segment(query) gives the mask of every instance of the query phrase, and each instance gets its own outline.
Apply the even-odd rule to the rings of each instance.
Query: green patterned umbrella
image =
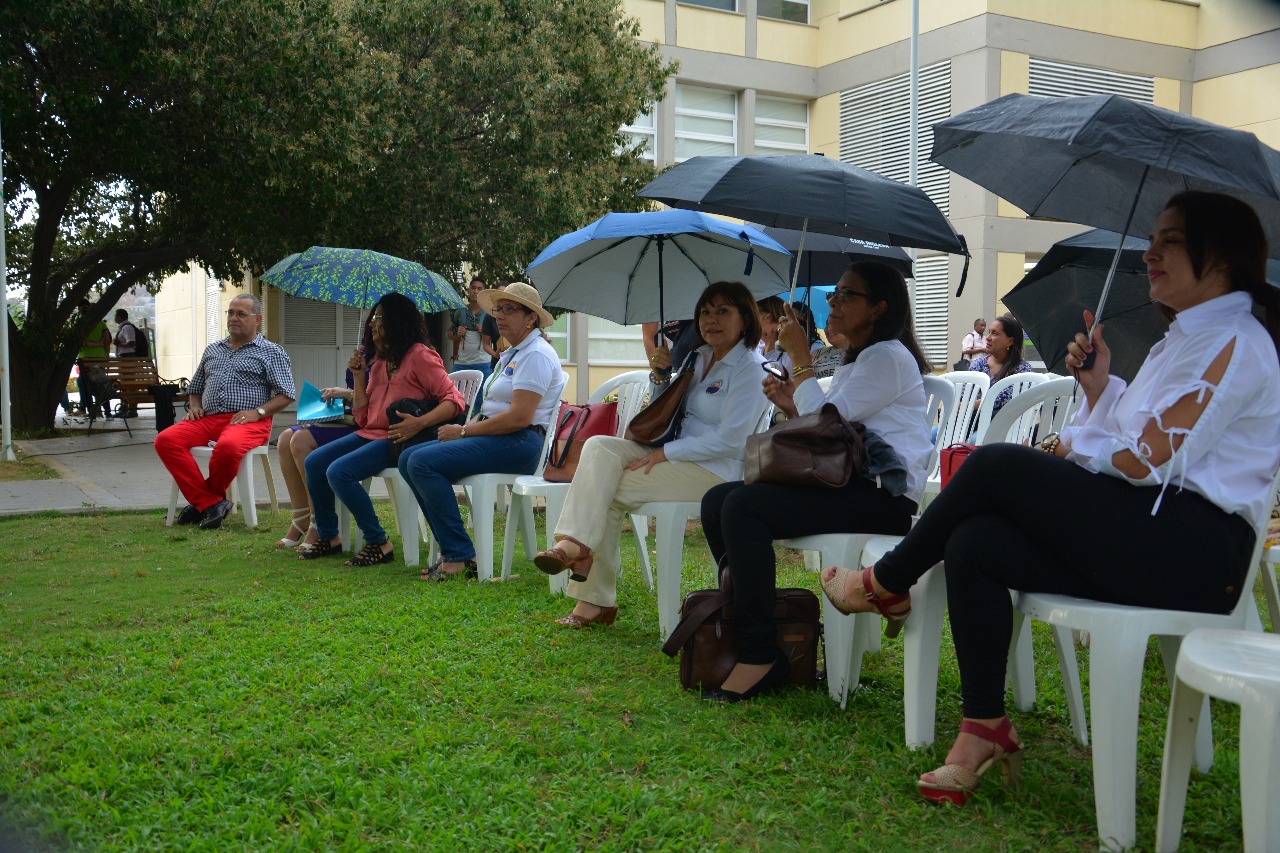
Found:
[[[438,274],[415,262],[369,250],[323,247],[318,246],[288,256],[263,274],[262,280],[293,296],[369,309],[385,294],[395,292],[409,296],[422,311],[429,313],[464,307],[464,303],[454,287]]]

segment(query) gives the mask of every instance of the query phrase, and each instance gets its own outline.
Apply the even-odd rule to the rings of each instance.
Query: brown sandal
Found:
[[[556,624],[572,628],[576,630],[593,625],[609,626],[614,623],[618,610],[617,606],[601,608],[601,612],[592,618],[583,617],[571,612],[566,616],[555,620]]]
[[[588,578],[594,559],[591,550],[576,540],[564,536],[549,550],[539,552],[534,559],[535,566],[548,575],[557,575],[568,569],[570,573],[570,579],[577,582],[584,582]],[[571,542],[579,547],[578,556],[570,558],[561,548],[561,542]]]

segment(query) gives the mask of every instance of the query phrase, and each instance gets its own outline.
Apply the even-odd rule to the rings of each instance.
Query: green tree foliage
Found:
[[[635,191],[651,177],[651,168],[623,146],[618,128],[659,97],[669,68],[654,48],[639,43],[615,0],[44,0],[0,6],[0,80],[10,283],[28,289],[27,323],[10,327],[17,427],[31,429],[50,425],[61,387],[85,333],[126,290],[139,283],[152,286],[194,261],[224,278],[262,270],[288,253],[317,244],[372,248],[447,269],[469,260],[490,277],[514,275],[551,239],[609,210],[638,209]],[[97,294],[102,309],[83,316],[74,310],[81,298]]]

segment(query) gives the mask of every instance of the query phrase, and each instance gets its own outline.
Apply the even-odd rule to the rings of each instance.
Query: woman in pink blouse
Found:
[[[461,422],[466,402],[446,372],[440,355],[428,344],[423,316],[409,297],[390,292],[375,305],[370,322],[376,355],[367,373],[364,355],[357,349],[347,363],[354,378],[354,412],[359,430],[312,452],[305,460],[306,479],[319,540],[300,555],[305,560],[341,553],[335,499],[340,499],[352,514],[367,544],[347,565],[368,566],[393,561],[395,552],[379,521],[361,481],[394,464],[390,455],[393,444],[417,441],[425,430],[433,434],[442,423]],[[398,423],[389,426],[388,408],[404,398],[423,402],[421,416],[402,415]]]

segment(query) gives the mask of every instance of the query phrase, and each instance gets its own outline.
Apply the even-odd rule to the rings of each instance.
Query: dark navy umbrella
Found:
[[[1066,346],[1083,327],[1082,312],[1097,305],[1120,237],[1118,233],[1094,229],[1055,244],[1015,288],[1003,298],[1003,302],[1024,327],[1051,372],[1065,373]],[[1150,350],[1166,333],[1168,322],[1150,297],[1146,264],[1141,260],[1149,241],[1132,237],[1125,240],[1111,290],[1101,320],[1105,327],[1104,336],[1112,354],[1110,372],[1131,381]],[[1267,262],[1268,282],[1280,287],[1280,261]]]
[[[908,254],[898,247],[855,238],[819,233],[803,233],[797,230],[756,225],[762,231],[794,254],[799,251],[802,235],[804,239],[804,256],[793,259],[793,265],[798,265],[797,287],[835,284],[851,262],[865,260],[877,261],[895,269],[909,279],[912,275],[912,263]]]

